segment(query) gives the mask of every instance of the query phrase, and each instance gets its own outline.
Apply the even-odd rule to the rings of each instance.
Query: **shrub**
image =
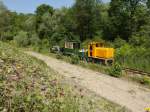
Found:
[[[41,41],[41,47],[44,48],[49,48],[50,47],[49,42],[49,40],[48,39],[44,39],[42,40]]]
[[[108,70],[109,74],[110,75],[116,77],[121,77],[122,75],[122,67],[117,63],[116,63]]]
[[[120,47],[121,48],[116,49],[116,50],[115,54],[116,52],[115,56],[116,60],[121,63],[124,64],[126,60],[127,56],[131,54],[132,48],[129,44],[126,44]]]
[[[143,36],[135,35],[134,34],[130,40],[129,39],[130,44],[134,45],[135,46],[140,46],[147,42],[148,40],[148,38]]]
[[[28,37],[27,32],[21,31],[14,37],[14,39],[18,46],[25,47],[28,45],[29,45],[30,41]]]
[[[71,64],[79,64],[80,59],[79,58],[78,56],[74,55],[71,57]]]
[[[126,44],[126,41],[122,39],[119,37],[115,39],[114,42],[114,46],[115,48],[119,48],[125,44]]]
[[[141,78],[140,83],[143,84],[150,85],[150,77],[146,76],[145,76]]]
[[[58,59],[63,59],[63,58],[62,54],[58,53],[56,55],[57,60]]]
[[[31,35],[30,42],[31,45],[39,45],[40,41],[40,40],[37,34],[35,33]]]
[[[7,41],[13,40],[13,33],[9,31],[10,32],[6,32],[2,33],[1,40],[5,41],[9,40]]]

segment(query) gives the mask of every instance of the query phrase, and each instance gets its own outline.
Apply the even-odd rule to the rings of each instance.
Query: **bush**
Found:
[[[18,46],[23,47],[25,47],[29,45],[30,41],[28,37],[27,32],[21,31],[14,37],[14,39]]]
[[[71,64],[79,64],[80,59],[79,58],[79,57],[75,55],[71,57]]]
[[[129,40],[130,44],[132,44],[134,46],[140,46],[147,42],[149,39],[149,38],[142,36],[137,35],[133,35],[131,39]]]
[[[145,76],[141,78],[140,83],[143,84],[150,85],[150,77],[146,76]]]
[[[122,67],[117,63],[116,63],[108,70],[109,74],[110,75],[116,77],[121,77],[122,75]]]
[[[115,60],[122,65],[122,66],[131,68],[140,70],[148,72],[150,72],[150,50],[149,48],[145,48],[141,46],[139,47],[133,47],[127,44],[126,44],[120,48],[116,49],[116,51]]]
[[[58,53],[56,55],[57,60],[58,59],[63,59],[63,58],[62,54]]]
[[[9,41],[13,40],[13,36],[12,32],[8,31],[10,32],[4,32],[1,37],[2,37],[1,40],[5,41]]]
[[[50,46],[49,44],[49,40],[48,39],[44,39],[40,41],[42,42],[40,43],[42,48],[49,48]]]
[[[115,53],[115,59],[119,62],[123,64],[125,63],[127,57],[131,54],[132,48],[129,44],[126,44],[120,47],[121,48],[116,49],[116,53],[115,51],[116,55]]]
[[[119,48],[125,44],[126,44],[126,41],[118,37],[118,39],[117,37],[114,41],[114,46],[115,48]]]
[[[37,34],[35,33],[31,35],[30,42],[31,45],[37,45],[35,46],[39,45],[40,41],[40,40]]]

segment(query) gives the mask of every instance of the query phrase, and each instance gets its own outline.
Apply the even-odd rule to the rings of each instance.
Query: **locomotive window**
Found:
[[[80,47],[80,43],[73,43],[73,48],[75,49],[79,49]]]
[[[92,45],[90,45],[90,55],[92,58],[92,51],[93,49]]]
[[[91,51],[93,49],[91,44],[90,49]]]

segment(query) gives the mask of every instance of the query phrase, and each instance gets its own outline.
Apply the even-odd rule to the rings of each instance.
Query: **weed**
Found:
[[[117,63],[116,63],[108,70],[109,74],[110,75],[116,77],[121,77],[122,75],[122,67]]]
[[[0,42],[0,97],[0,111],[21,112],[19,111],[28,112],[32,111],[35,112],[66,112],[70,111],[75,112],[82,110],[84,110],[84,108],[80,107],[80,104],[82,104],[87,101],[85,99],[81,99],[79,95],[77,93],[75,99],[73,95],[72,96],[73,90],[68,87],[65,86],[67,85],[62,85],[60,82],[59,76],[52,70],[43,62],[37,59],[31,57],[23,53],[17,49],[15,48],[11,48],[13,47],[8,45]],[[87,105],[83,107],[90,107],[90,105]],[[87,111],[90,112],[90,110]]]
[[[140,82],[141,84],[150,85],[150,77],[146,76],[145,76],[141,78]]]
[[[78,56],[75,55],[71,57],[71,64],[79,64],[80,60]]]
[[[58,59],[63,59],[63,58],[62,54],[58,53],[56,55],[57,60]]]

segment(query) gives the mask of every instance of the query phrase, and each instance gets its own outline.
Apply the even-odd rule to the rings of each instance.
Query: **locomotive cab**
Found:
[[[89,44],[88,47],[88,57],[93,57],[94,56],[94,52],[93,52],[95,48],[100,47],[104,47],[104,43],[97,42],[93,42]]]

